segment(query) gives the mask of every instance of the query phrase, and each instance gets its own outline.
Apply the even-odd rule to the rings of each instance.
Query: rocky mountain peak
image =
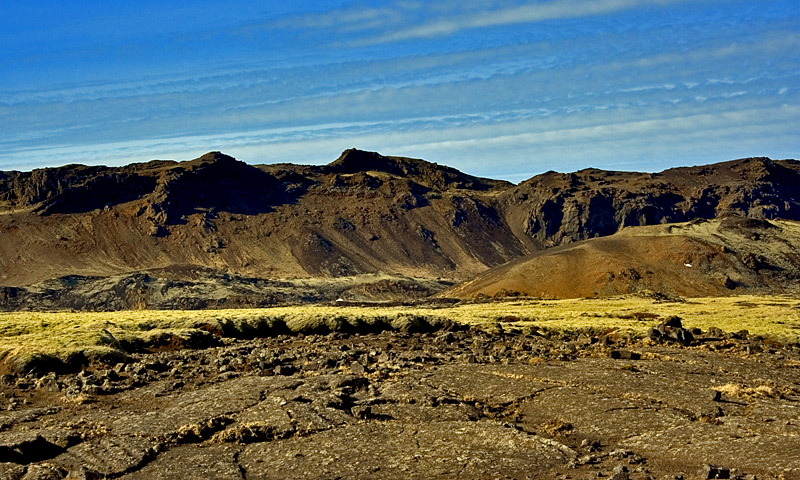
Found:
[[[497,188],[502,189],[512,186],[509,182],[476,177],[447,166],[419,159],[404,157],[384,156],[374,152],[370,152],[353,149],[349,149],[344,151],[339,158],[327,166],[331,173],[348,174],[371,171],[378,171],[409,179],[425,187],[441,191],[453,188],[483,191]]]
[[[384,156],[376,152],[369,152],[352,148],[343,151],[339,158],[329,164],[328,167],[333,171],[337,173],[353,173],[369,171],[371,170],[384,172],[396,175],[404,175],[405,172],[400,167],[397,160],[393,158]]]
[[[212,151],[201,156],[196,159],[187,162],[183,162],[184,165],[189,166],[224,165],[231,165],[235,164],[244,165],[244,162],[235,159],[235,158],[218,151]]]

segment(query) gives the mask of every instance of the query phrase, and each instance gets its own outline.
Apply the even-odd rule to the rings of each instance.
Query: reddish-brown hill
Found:
[[[648,292],[671,296],[721,296],[735,294],[800,293],[800,223],[781,220],[768,221],[731,217],[721,220],[701,221],[660,226],[632,227],[608,237],[591,239],[535,253],[489,270],[440,294],[445,297],[470,298],[515,296],[521,295],[545,298],[599,297]]]

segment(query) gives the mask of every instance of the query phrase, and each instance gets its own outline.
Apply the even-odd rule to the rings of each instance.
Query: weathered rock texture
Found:
[[[798,346],[784,346],[740,333],[700,332],[683,347],[665,333],[657,341],[533,331],[526,334],[489,334],[476,330],[457,329],[426,334],[314,335],[227,342],[226,346],[138,355],[132,363],[109,368],[100,366],[73,375],[2,376],[0,386],[0,476],[4,478],[186,478],[249,479],[282,478],[629,478],[633,479],[696,478],[697,472],[726,472],[731,478],[800,479],[800,384],[797,373],[800,357]],[[666,333],[684,328],[672,318],[661,327]]]
[[[703,166],[670,169],[660,173],[611,172],[588,168],[568,175],[552,172],[534,177],[500,194],[505,218],[517,237],[529,237],[543,246],[554,246],[594,237],[610,235],[622,227],[684,222],[696,219],[707,219],[731,215],[758,218],[800,219],[800,162],[790,160],[777,162],[766,158],[750,158]]]
[[[241,276],[210,269],[191,266],[173,266],[168,268],[105,277],[72,275],[47,280],[23,287],[0,287],[0,310],[29,310],[34,311],[67,309],[101,311],[139,309],[182,309],[255,308],[279,305],[330,302],[345,299],[349,302],[410,302],[428,297],[452,285],[451,281],[380,274],[335,278],[273,280]]]

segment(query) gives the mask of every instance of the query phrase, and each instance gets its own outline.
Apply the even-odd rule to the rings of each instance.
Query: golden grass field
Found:
[[[785,296],[746,296],[703,298],[669,301],[633,296],[604,299],[538,300],[527,299],[485,303],[472,303],[443,307],[372,307],[315,305],[253,309],[171,311],[71,312],[22,312],[0,313],[0,356],[7,362],[41,354],[65,360],[79,351],[94,357],[118,352],[119,342],[148,342],[159,336],[186,339],[199,332],[198,327],[235,337],[251,337],[281,333],[340,331],[366,331],[385,328],[402,329],[414,324],[436,324],[447,320],[494,329],[500,324],[506,330],[533,328],[553,330],[608,332],[639,336],[668,316],[681,316],[685,327],[707,329],[712,326],[731,332],[746,329],[752,334],[790,343],[800,342],[800,298]]]

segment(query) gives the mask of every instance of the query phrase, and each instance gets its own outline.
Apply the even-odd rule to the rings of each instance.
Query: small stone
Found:
[[[241,375],[238,372],[234,371],[227,371],[223,373],[222,373],[217,377],[219,381],[225,381],[230,380],[236,378],[237,378]]]
[[[682,324],[681,319],[679,316],[669,316],[661,325],[661,326],[677,328],[682,328]]]
[[[610,354],[611,358],[616,359],[633,360],[637,360],[641,359],[641,354],[637,352],[633,352],[628,350],[621,349],[619,350],[612,350]]]
[[[633,453],[631,450],[623,449],[618,449],[609,453],[609,457],[610,456],[616,459],[621,459],[626,458],[633,455]]]
[[[726,467],[721,467],[709,464],[704,464],[701,468],[698,474],[700,478],[705,479],[730,479],[730,469]]]
[[[660,331],[657,329],[652,327],[648,329],[648,337],[652,340],[656,342],[660,342],[662,339],[662,335]]]
[[[370,406],[354,406],[351,410],[352,415],[355,417],[363,420],[375,418],[375,415],[372,410]]]
[[[350,369],[354,375],[363,375],[365,372],[365,367],[360,363],[356,361],[352,361],[350,365]]]
[[[91,384],[87,385],[86,385],[82,388],[82,392],[88,396],[95,396],[100,394],[101,393],[101,387],[97,385]]]
[[[628,468],[624,465],[619,465],[614,468],[612,476],[609,478],[612,480],[629,480],[629,473]]]
[[[82,480],[100,480],[104,478],[102,474],[85,466],[82,466],[76,470],[70,472],[68,476],[69,479]]]
[[[724,337],[724,332],[720,329],[717,327],[711,327],[706,331],[706,336],[709,337],[713,338],[720,339]]]
[[[587,449],[591,452],[596,452],[601,450],[601,443],[595,440],[584,439],[581,444],[581,447]]]
[[[29,465],[25,474],[22,478],[22,480],[60,480],[66,477],[66,472],[62,469],[54,465],[46,464],[35,464],[33,465]]]
[[[274,374],[276,375],[285,376],[289,376],[293,374],[296,370],[293,366],[289,365],[279,365],[274,368]]]
[[[438,336],[435,340],[440,343],[448,344],[452,343],[455,339],[454,335],[450,332],[447,332]]]
[[[35,385],[37,390],[48,392],[60,392],[61,386],[56,379],[55,375],[48,375],[37,380]]]

